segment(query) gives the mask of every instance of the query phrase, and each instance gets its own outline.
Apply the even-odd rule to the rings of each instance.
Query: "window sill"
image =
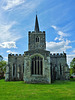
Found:
[[[44,75],[34,75],[36,74],[30,76],[39,77]]]

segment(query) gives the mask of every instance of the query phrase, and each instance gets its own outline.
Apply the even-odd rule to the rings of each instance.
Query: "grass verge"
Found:
[[[0,80],[0,100],[75,100],[75,81],[56,81],[52,84],[26,84],[22,81],[9,82],[5,82],[4,78],[3,80]]]

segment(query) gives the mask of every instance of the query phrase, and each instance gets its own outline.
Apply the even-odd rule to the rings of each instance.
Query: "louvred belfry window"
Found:
[[[39,42],[39,37],[36,37],[36,42]]]

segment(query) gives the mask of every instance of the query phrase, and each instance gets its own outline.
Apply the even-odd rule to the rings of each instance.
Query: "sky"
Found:
[[[63,53],[63,50],[67,55],[67,62],[69,66],[71,61],[75,56],[75,0],[0,0],[0,55],[2,55],[5,61],[6,60],[7,62],[8,58],[8,54],[10,53],[17,54],[23,54],[25,50],[26,52],[28,49],[28,31],[34,31],[35,22],[36,12],[37,14],[39,23],[40,31],[45,31],[46,33],[46,50],[48,50],[52,53]]]

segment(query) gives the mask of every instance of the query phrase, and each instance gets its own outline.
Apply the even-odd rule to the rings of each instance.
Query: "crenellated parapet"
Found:
[[[40,49],[45,50],[46,48],[46,44],[45,35],[45,31],[29,31],[28,34],[28,46],[29,50]]]
[[[50,57],[66,57],[66,53],[62,52],[64,53],[52,53],[54,54],[50,53]]]
[[[50,51],[47,51],[46,48],[46,40],[45,31],[40,31],[39,26],[37,15],[36,14],[35,26],[34,31],[29,31],[28,34],[28,51],[25,51],[24,54],[8,54],[8,67],[6,68],[6,72],[5,79],[6,81],[10,80],[8,81],[22,80],[20,81],[24,80],[24,82],[29,83],[51,83],[51,81],[64,79],[68,79],[69,77],[69,73],[67,64],[66,53],[62,52],[64,53],[50,53]]]
[[[35,34],[37,32],[33,31],[29,31],[28,34],[32,34],[31,33]],[[39,31],[38,34],[40,34],[44,33],[45,35],[45,31]]]
[[[8,57],[23,57],[25,55],[23,54],[8,54]]]

